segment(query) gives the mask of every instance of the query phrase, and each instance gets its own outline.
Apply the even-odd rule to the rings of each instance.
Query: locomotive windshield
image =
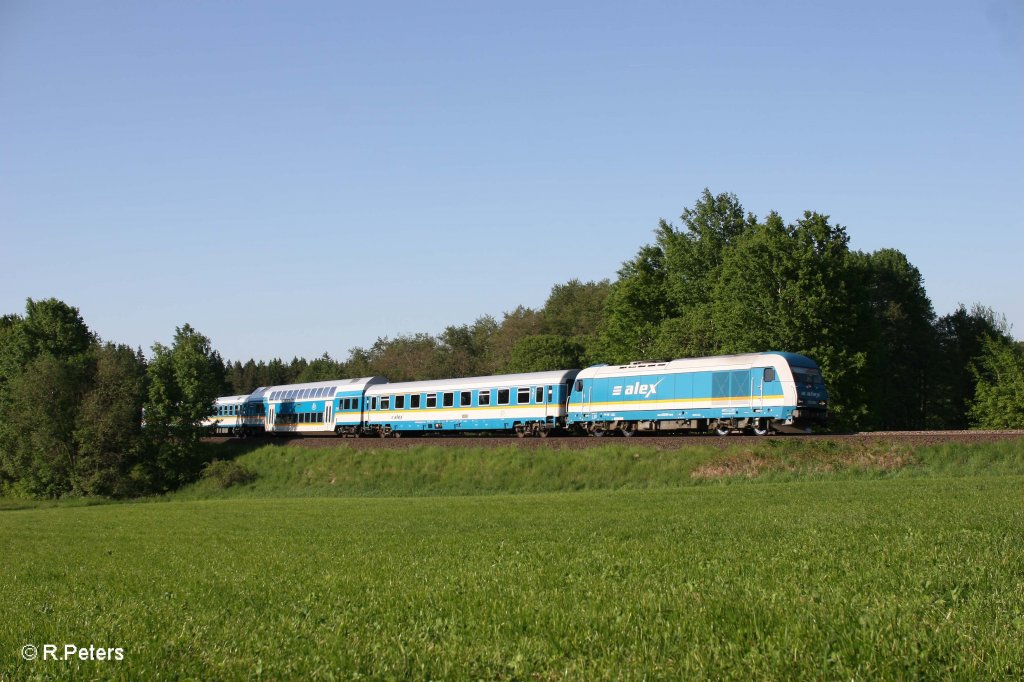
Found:
[[[809,384],[817,386],[824,384],[819,370],[815,368],[792,367],[795,382],[801,384]]]

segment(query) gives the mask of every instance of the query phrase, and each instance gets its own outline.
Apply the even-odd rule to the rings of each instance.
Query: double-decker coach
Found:
[[[294,433],[309,434],[320,433],[357,434],[361,431],[363,423],[364,393],[369,386],[387,381],[382,377],[353,378],[269,387],[264,390],[265,413],[264,426],[267,433]]]
[[[773,431],[803,433],[813,424],[826,422],[828,397],[818,366],[814,361],[802,355],[780,352],[768,352],[654,362],[637,362],[619,366],[597,365],[583,370],[577,375],[569,398],[567,424],[596,436],[615,431],[627,436],[643,431],[713,430],[721,436],[745,428],[760,436]]]
[[[384,437],[427,432],[499,432],[514,433],[519,436],[535,435],[544,437],[565,426],[566,399],[577,369],[545,372],[490,376],[431,381],[378,384],[367,389],[365,398],[367,403],[366,430]]]

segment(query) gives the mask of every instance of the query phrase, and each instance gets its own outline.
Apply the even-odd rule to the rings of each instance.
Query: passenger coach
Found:
[[[567,395],[578,370],[557,371],[416,382],[379,384],[366,389],[367,430],[378,435],[399,437],[404,434],[447,431],[464,432],[512,432],[521,437],[529,435],[544,437],[565,426]]]
[[[215,401],[210,415],[202,421],[201,425],[210,429],[213,433],[225,435],[243,435],[244,418],[243,414],[248,395],[218,397]]]
[[[382,377],[368,377],[276,386],[265,389],[264,400],[266,405],[264,426],[267,433],[317,433],[358,434],[362,429],[364,405],[363,397],[367,387],[387,381]]]
[[[618,366],[598,365],[583,370],[576,376],[569,399],[567,421],[569,425],[597,436],[613,431],[629,437],[640,431],[714,431],[720,435],[747,429],[760,436],[774,431],[799,433],[807,432],[812,424],[824,423],[827,418],[828,397],[818,366],[809,358],[793,353],[770,352],[655,362],[639,362]]]

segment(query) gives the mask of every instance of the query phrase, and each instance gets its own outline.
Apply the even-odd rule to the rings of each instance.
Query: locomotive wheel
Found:
[[[770,422],[770,420],[756,419],[752,427],[752,432],[757,436],[764,436],[768,435],[772,432]]]
[[[537,433],[541,438],[547,438],[549,437],[551,433],[551,429],[545,429],[541,428]]]
[[[606,435],[606,431],[604,427],[595,425],[590,431],[590,435],[594,437],[602,437]]]
[[[732,430],[730,427],[723,425],[717,425],[714,430],[716,434],[721,437],[729,436]]]
[[[623,426],[620,430],[622,436],[627,437],[632,437],[636,435],[637,431],[635,425],[630,425],[629,427]]]

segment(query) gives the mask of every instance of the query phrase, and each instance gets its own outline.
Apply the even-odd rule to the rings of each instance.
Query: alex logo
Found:
[[[647,398],[657,394],[657,387],[664,379],[664,377],[652,384],[646,384],[639,382],[626,386],[620,385],[612,387],[612,396],[640,396]]]

